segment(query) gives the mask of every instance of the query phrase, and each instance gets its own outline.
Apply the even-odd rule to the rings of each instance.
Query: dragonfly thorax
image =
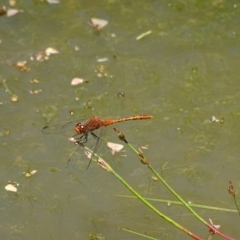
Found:
[[[77,134],[81,134],[86,132],[86,129],[84,125],[80,123],[77,123],[75,127],[75,131]]]

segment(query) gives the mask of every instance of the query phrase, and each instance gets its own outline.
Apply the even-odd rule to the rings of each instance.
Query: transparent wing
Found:
[[[57,134],[66,132],[70,131],[74,131],[74,129],[77,123],[79,123],[79,121],[74,121],[70,122],[63,124],[64,123],[60,124],[46,126],[42,129],[42,133],[47,134]]]

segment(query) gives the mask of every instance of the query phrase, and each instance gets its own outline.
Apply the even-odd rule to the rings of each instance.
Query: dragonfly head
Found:
[[[78,135],[79,134],[85,133],[86,130],[83,124],[79,123],[77,123],[75,127],[75,131]]]

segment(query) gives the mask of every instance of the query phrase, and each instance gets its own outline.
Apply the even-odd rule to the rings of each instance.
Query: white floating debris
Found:
[[[11,100],[12,102],[16,102],[19,101],[19,97],[17,95],[13,94],[11,96]]]
[[[211,121],[214,122],[219,122],[221,121],[214,116],[212,116]]]
[[[111,149],[112,156],[113,155],[117,152],[121,151],[122,150],[124,146],[120,144],[109,142],[107,142],[107,146]]]
[[[106,56],[105,58],[101,58],[97,59],[97,62],[105,62],[109,60]]]
[[[53,48],[50,47],[46,49],[45,52],[47,56],[50,56],[52,54],[59,54],[59,51]]]
[[[38,61],[42,61],[47,60],[50,58],[46,55],[45,51],[41,51],[41,52],[36,53],[38,54],[32,55],[30,56],[30,60],[34,61],[34,60]]]
[[[7,12],[7,17],[10,17],[16,15],[17,13],[24,12],[23,10],[17,9],[8,9]]]
[[[13,184],[9,183],[5,186],[5,190],[13,192],[17,192],[17,189]]]
[[[136,37],[136,40],[139,40],[148,35],[152,33],[151,29],[150,31],[145,32],[140,35]]]
[[[80,84],[84,82],[84,79],[80,78],[74,78],[73,80],[72,78],[71,85],[75,86],[73,85],[77,85]]]
[[[91,22],[89,24],[97,30],[100,30],[105,27],[108,23],[108,21],[103,19],[93,18],[91,18]]]
[[[32,170],[31,173],[31,175],[33,175],[37,173],[37,170]]]
[[[75,51],[79,51],[80,50],[79,46],[75,45],[74,48]]]
[[[57,4],[61,2],[58,0],[48,0],[46,1],[50,4]]]
[[[24,177],[30,177],[35,174],[36,174],[37,170],[32,170],[32,171],[29,169],[24,172],[22,173],[26,176]]]
[[[59,51],[53,48],[50,47],[46,49],[38,52],[38,53],[31,55],[30,58],[33,62],[35,60],[38,61],[43,61],[48,60],[50,55],[55,54],[59,54]]]

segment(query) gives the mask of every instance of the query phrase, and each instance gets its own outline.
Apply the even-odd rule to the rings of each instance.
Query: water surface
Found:
[[[0,78],[5,81],[11,92],[19,96],[19,102],[12,102],[9,95],[1,84],[1,168],[1,239],[90,239],[89,234],[96,233],[107,239],[140,239],[135,236],[119,231],[119,227],[126,227],[158,238],[179,239],[187,238],[184,234],[159,218],[135,199],[129,199],[113,196],[117,194],[131,195],[112,175],[93,163],[86,172],[88,161],[81,148],[75,152],[69,165],[67,161],[75,146],[66,139],[75,132],[51,135],[42,135],[41,130],[44,125],[87,119],[92,116],[107,118],[124,117],[139,114],[150,114],[154,116],[153,120],[127,122],[116,124],[136,147],[147,146],[145,153],[158,172],[167,162],[166,169],[161,172],[171,186],[187,201],[219,207],[234,208],[233,201],[227,191],[228,181],[232,180],[237,191],[239,184],[239,99],[239,59],[240,55],[239,36],[239,5],[232,1],[134,1],[71,1],[52,4],[36,1],[19,2],[15,7],[25,11],[12,17],[1,16],[0,47],[1,51]],[[98,152],[124,178],[139,192],[147,197],[176,200],[160,183],[151,180],[152,174],[126,146],[123,152],[112,156],[104,141]],[[207,229],[182,207],[157,203],[158,208],[166,214],[203,238],[207,236]],[[205,220],[211,218],[216,224],[220,224],[225,233],[237,239],[240,233],[235,223],[238,219],[237,214],[210,210],[196,209]],[[59,50],[59,54],[52,55],[45,61],[31,61],[30,57],[49,47]],[[92,17],[109,20],[109,24],[98,33],[88,23]],[[17,193],[7,192],[4,188],[9,180],[19,183]],[[26,61],[30,71],[21,71],[11,65],[19,61]],[[110,126],[105,141],[120,142]],[[88,81],[77,86],[71,86],[71,80],[76,77],[83,78]],[[30,179],[21,174],[29,168],[38,170]],[[150,30],[151,34],[137,41],[135,37]],[[211,122],[212,116],[224,120],[223,124]],[[107,57],[107,62],[100,63],[96,60]],[[118,96],[119,91],[125,93],[123,98]],[[105,76],[99,77],[102,68]],[[34,90],[38,90],[38,94],[30,94]],[[39,83],[30,83],[36,78]]]

